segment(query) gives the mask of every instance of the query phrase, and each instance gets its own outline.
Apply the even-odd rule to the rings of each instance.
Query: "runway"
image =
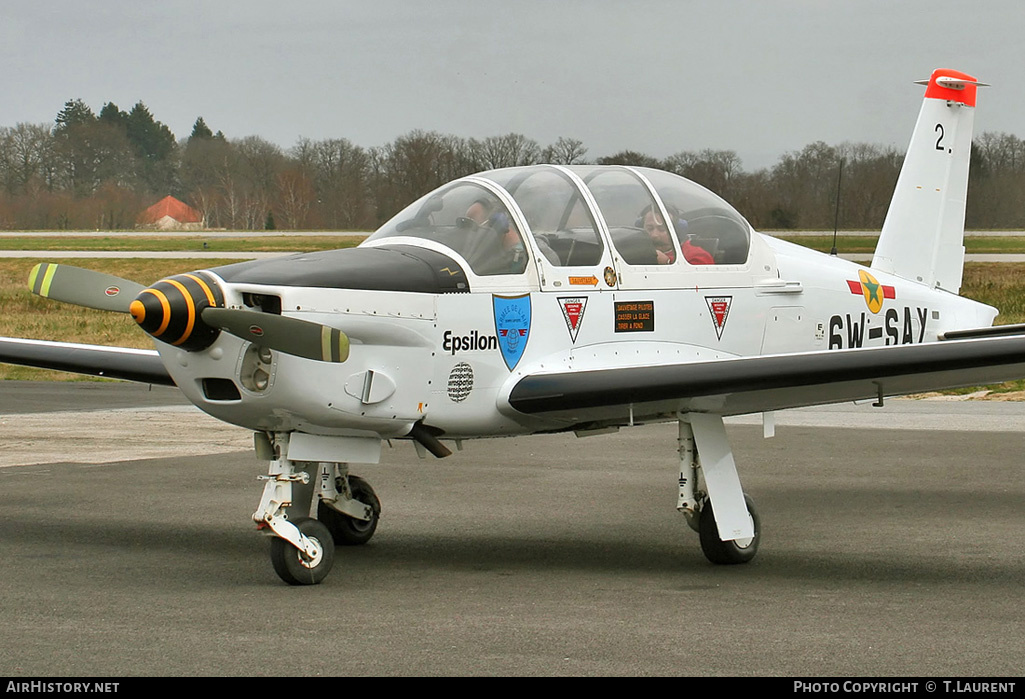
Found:
[[[676,511],[675,425],[644,426],[584,439],[563,435],[471,442],[449,459],[420,461],[406,442],[384,450],[382,464],[357,468],[374,486],[385,508],[377,535],[368,546],[339,550],[334,571],[320,587],[290,588],[279,581],[249,517],[258,502],[265,466],[250,455],[245,431],[219,427],[183,403],[175,391],[112,383],[44,384],[0,383],[0,436],[9,454],[0,471],[0,620],[6,639],[0,650],[0,674],[7,676],[649,675],[892,676],[1020,676],[1025,633],[1021,610],[1025,565],[1024,405],[893,401],[882,410],[860,405],[778,415],[776,437],[766,441],[752,420],[733,420],[728,428],[746,490],[760,509],[764,534],[758,558],[747,566],[717,567],[705,562],[695,535]],[[68,441],[44,450],[47,436]]]

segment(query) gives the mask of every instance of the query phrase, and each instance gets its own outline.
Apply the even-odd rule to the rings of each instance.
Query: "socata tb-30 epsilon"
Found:
[[[254,522],[272,538],[271,559],[279,577],[292,584],[320,583],[332,567],[336,544],[365,544],[376,530],[381,505],[367,481],[349,473],[350,464],[378,462],[383,439],[407,438],[439,458],[450,454],[446,441],[570,430],[583,435],[654,421],[679,422],[679,509],[699,535],[704,554],[715,563],[747,563],[759,547],[759,517],[741,487],[723,423],[724,416],[986,383],[1025,376],[1025,328],[992,329],[996,309],[958,296],[964,256],[962,239],[974,110],[978,81],[960,72],[933,72],[870,269],[759,234],[725,200],[685,178],[646,168],[542,165],[484,172],[449,183],[408,206],[357,248],[242,263],[170,277],[147,288],[133,282],[65,265],[38,265],[29,279],[33,293],[88,307],[129,313],[155,340],[156,352],[3,338],[0,361],[178,386],[192,403],[214,417],[254,431],[257,455],[271,464]]]

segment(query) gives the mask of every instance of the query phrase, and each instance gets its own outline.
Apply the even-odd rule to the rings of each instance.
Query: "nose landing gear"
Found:
[[[348,464],[317,462],[294,461],[287,458],[289,434],[275,434],[273,440],[256,438],[258,455],[272,456],[260,504],[253,517],[259,528],[271,536],[270,556],[274,570],[283,581],[292,585],[318,584],[326,578],[334,563],[336,545],[358,545],[367,543],[375,533],[381,510],[380,502],[370,485],[362,478],[348,475]],[[317,499],[317,519],[309,517],[315,495]],[[310,470],[317,468],[319,488],[315,489]]]
[[[330,571],[333,565],[335,548],[328,530],[319,520],[309,518],[299,518],[292,523],[305,539],[313,545],[312,553],[297,548],[291,541],[275,536],[271,541],[270,557],[274,570],[284,582],[293,585],[310,585],[320,583]]]

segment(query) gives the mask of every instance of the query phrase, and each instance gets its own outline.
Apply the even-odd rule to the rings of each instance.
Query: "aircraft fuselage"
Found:
[[[477,290],[479,280],[469,273],[466,289],[431,289],[432,282],[411,282],[406,275],[395,280],[398,289],[352,288],[232,281],[240,276],[258,278],[267,263],[249,263],[241,276],[235,266],[214,270],[228,307],[253,308],[262,303],[273,311],[341,329],[351,338],[350,356],[344,363],[323,363],[272,351],[264,382],[254,382],[253,374],[261,365],[252,344],[223,332],[209,348],[195,353],[157,343],[170,373],[192,402],[215,417],[258,431],[403,437],[420,420],[452,439],[580,428],[571,416],[545,418],[518,413],[507,398],[521,376],[538,373],[686,363],[735,357],[934,342],[946,330],[991,325],[995,309],[951,294],[754,233],[748,264],[714,268],[619,268],[615,288],[604,283],[541,287],[534,275],[485,280],[492,288]],[[673,417],[665,405],[637,405],[633,414],[621,409],[587,424],[588,428]],[[344,250],[320,254],[344,270],[346,260],[366,253]],[[379,248],[374,254],[385,260],[405,253]],[[356,285],[388,286],[387,277]],[[286,261],[274,261],[280,271]]]

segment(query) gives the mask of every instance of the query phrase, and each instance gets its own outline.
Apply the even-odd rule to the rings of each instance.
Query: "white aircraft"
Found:
[[[724,416],[763,412],[770,433],[772,410],[859,400],[1025,377],[1025,327],[991,328],[997,309],[958,296],[964,256],[962,238],[977,80],[958,71],[934,71],[870,269],[759,234],[725,200],[685,178],[647,168],[543,165],[484,172],[449,183],[410,205],[356,248],[242,263],[170,277],[150,287],[67,265],[39,264],[30,276],[31,291],[52,299],[129,314],[156,340],[156,351],[0,339],[0,361],[178,386],[197,407],[222,420],[254,431],[257,456],[271,464],[254,522],[272,538],[271,557],[276,573],[289,584],[318,584],[332,567],[336,544],[363,544],[373,536],[382,507],[368,482],[350,473],[349,464],[378,462],[382,440],[408,439],[439,458],[451,454],[446,444],[472,438],[571,431],[584,436],[655,421],[679,422],[679,508],[713,563],[747,563],[758,551],[759,517],[741,486],[723,423]]]

